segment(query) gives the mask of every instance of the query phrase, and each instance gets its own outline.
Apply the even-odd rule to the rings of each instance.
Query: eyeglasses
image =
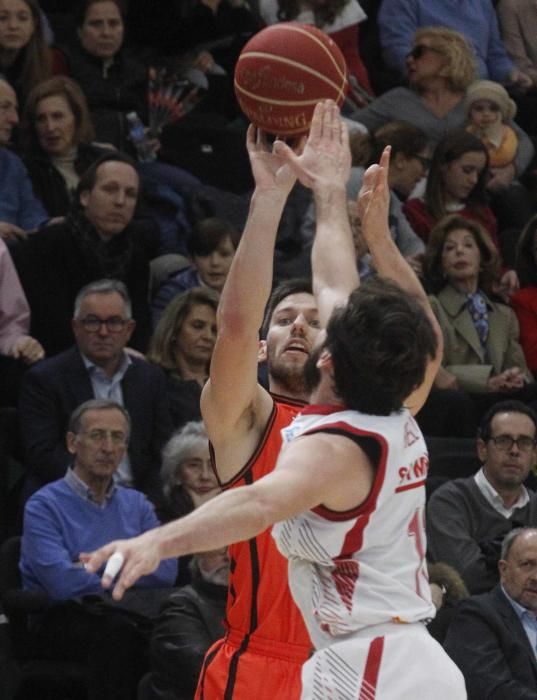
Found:
[[[408,52],[407,57],[408,58],[410,57],[416,60],[420,59],[427,51],[431,51],[440,54],[442,53],[442,51],[434,47],[422,44],[418,44],[413,47],[411,51]]]
[[[491,437],[490,439],[498,450],[503,451],[510,451],[515,443],[518,450],[522,452],[529,452],[534,449],[537,443],[535,439],[528,436],[521,436],[517,438],[514,438],[509,435],[502,435],[495,437]]]
[[[114,446],[124,446],[127,442],[127,435],[120,431],[111,431],[100,429],[96,429],[89,432],[80,433],[89,439],[88,440],[96,444],[101,444],[109,438]]]
[[[83,319],[78,319],[79,322],[87,332],[92,333],[98,332],[102,326],[104,324],[109,332],[114,333],[118,333],[122,331],[127,323],[129,323],[129,319],[123,319],[120,317],[111,317],[106,319],[102,319],[94,316],[89,316]]]

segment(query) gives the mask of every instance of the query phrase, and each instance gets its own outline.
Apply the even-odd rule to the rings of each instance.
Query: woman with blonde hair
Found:
[[[201,416],[199,404],[202,388],[209,375],[209,366],[216,338],[216,312],[219,298],[218,293],[211,289],[203,287],[195,287],[175,297],[166,308],[157,325],[151,341],[147,359],[162,368],[166,374],[168,395],[173,424],[177,428],[190,420],[199,420]]]
[[[405,120],[423,129],[434,146],[448,132],[464,127],[466,122],[465,96],[467,88],[478,78],[477,67],[472,47],[461,33],[443,27],[422,27],[415,33],[413,45],[406,58],[408,78],[408,87],[396,87],[383,94],[366,107],[353,113],[353,118],[372,132],[387,122],[395,120]],[[515,160],[516,172],[520,175],[530,164],[534,151],[531,140],[512,120],[508,123],[517,133],[519,144]]]

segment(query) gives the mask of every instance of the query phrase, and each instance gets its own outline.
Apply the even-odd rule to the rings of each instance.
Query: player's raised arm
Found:
[[[346,184],[350,174],[351,158],[347,126],[340,116],[338,107],[333,101],[327,100],[316,105],[309,134],[303,152],[299,155],[294,154],[283,144],[276,144],[276,148],[288,161],[302,183],[313,190],[316,213],[316,231],[312,253],[313,288],[319,310],[320,323],[324,328],[335,305],[345,303],[350,293],[359,283],[354,247],[347,209]]]
[[[280,218],[289,193],[295,182],[295,176],[281,158],[272,151],[262,133],[250,125],[247,137],[247,146],[255,182],[255,187],[245,228],[223,290],[217,314],[217,337],[210,369],[210,378],[202,393],[202,412],[211,441],[215,444],[232,436],[241,420],[248,414],[248,421],[257,409],[256,403],[265,401],[267,412],[271,410],[270,398],[257,382],[258,332],[262,322],[264,309],[272,287],[274,247]]]
[[[390,197],[388,179],[390,147],[386,147],[379,162],[369,167],[365,173],[362,186],[358,196],[358,210],[363,234],[373,259],[374,266],[380,276],[392,279],[404,290],[420,301],[434,329],[437,340],[437,348],[435,356],[430,358],[424,381],[404,402],[413,414],[417,413],[425,401],[429,392],[441,362],[443,347],[443,338],[442,333],[422,285],[412,268],[401,254],[390,233],[388,219]]]

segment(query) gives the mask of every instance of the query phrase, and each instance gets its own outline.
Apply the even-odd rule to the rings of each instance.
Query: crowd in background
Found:
[[[350,131],[353,168],[346,192],[358,268],[364,282],[376,273],[361,231],[355,201],[366,169],[390,145],[390,228],[394,241],[421,280],[445,336],[444,360],[429,398],[417,420],[431,445],[469,463],[468,478],[478,463],[472,441],[498,401],[514,400],[516,414],[537,408],[537,66],[537,9],[531,0],[472,0],[458,13],[439,0],[175,0],[159,4],[148,0],[0,0],[0,541],[22,534],[25,504],[83,457],[65,441],[74,410],[90,400],[112,401],[128,410],[130,440],[118,454],[111,483],[143,492],[162,522],[185,515],[221,490],[213,474],[199,403],[215,342],[218,299],[238,245],[252,191],[245,147],[247,123],[233,95],[233,69],[244,43],[265,25],[290,20],[313,24],[327,32],[340,47],[347,63],[352,88],[341,109]],[[205,649],[221,632],[227,560],[223,552],[181,560],[157,623],[135,652],[151,650],[151,664],[140,662],[140,698],[191,698]],[[310,251],[315,229],[315,208],[306,189],[296,184],[282,217],[275,254],[275,282],[310,274]],[[461,597],[493,588],[498,578],[492,574],[483,587],[439,546],[432,557],[431,575],[452,607]],[[533,493],[529,488],[503,516],[511,527],[522,523],[513,516],[515,506],[527,509],[524,525],[534,526]],[[174,119],[158,112],[157,97],[166,87],[180,110]],[[485,544],[489,572],[501,557],[497,535]],[[436,471],[428,493],[461,472],[448,466]],[[191,626],[194,614],[204,619],[203,634]],[[76,597],[47,591],[52,600]]]

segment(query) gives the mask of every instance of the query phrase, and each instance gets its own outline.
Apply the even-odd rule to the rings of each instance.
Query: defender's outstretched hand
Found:
[[[150,530],[142,535],[128,540],[116,540],[91,553],[80,553],[80,560],[84,565],[87,571],[91,573],[97,573],[115,554],[120,554],[122,558],[116,566],[104,571],[102,581],[103,588],[110,588],[116,575],[120,575],[113,589],[112,595],[115,600],[120,600],[127,589],[134,585],[140,577],[153,573],[158,567],[161,560],[156,539],[156,530]]]
[[[380,235],[389,234],[388,222],[390,198],[390,192],[388,182],[388,175],[391,147],[387,146],[384,150],[378,164],[371,165],[365,172],[362,185],[357,199],[358,215],[361,222],[362,231],[369,244]]]
[[[348,130],[345,122],[341,119],[338,106],[331,100],[326,100],[316,104],[309,133],[302,152],[298,154],[282,141],[276,141],[274,145],[274,151],[287,161],[302,184],[315,192],[336,184],[345,186],[350,176],[351,158]]]

